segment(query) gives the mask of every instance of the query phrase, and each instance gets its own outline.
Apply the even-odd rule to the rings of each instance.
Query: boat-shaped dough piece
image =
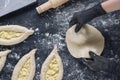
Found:
[[[34,31],[32,30],[30,30],[22,26],[16,25],[7,25],[5,26],[0,26],[0,45],[4,45],[8,46],[17,44],[23,41],[28,38],[28,37],[34,33]]]
[[[11,80],[33,80],[35,74],[36,66],[35,61],[35,57],[36,49],[31,50],[28,54],[27,54],[20,59],[16,65],[13,71]]]
[[[11,51],[12,50],[8,50],[4,51],[1,51],[0,54],[0,72],[4,66],[4,65],[6,61],[7,56]]]
[[[68,30],[66,33],[66,41],[67,47],[71,55],[76,58],[82,58],[80,57],[86,58],[90,58],[89,53],[89,51],[93,51],[94,52],[98,55],[100,55],[102,52],[104,48],[104,38],[102,34],[94,27],[88,24],[87,24],[81,28],[79,32],[76,33],[75,30],[76,25],[73,26],[69,29]]]
[[[61,59],[57,51],[57,46],[55,46],[53,50],[50,54],[45,61],[42,66],[40,77],[40,80],[62,80],[63,76],[63,64]]]

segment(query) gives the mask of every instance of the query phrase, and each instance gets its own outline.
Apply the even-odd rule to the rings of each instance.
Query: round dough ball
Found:
[[[102,52],[104,48],[104,38],[102,34],[97,29],[92,26],[88,24],[86,24],[86,25],[82,27],[80,31],[76,33],[75,30],[76,25],[75,25],[68,30],[66,34],[66,43],[69,51],[72,56],[76,58],[82,58],[80,57],[85,58],[90,58],[89,53],[89,51],[92,51],[96,53],[97,55],[101,55]]]

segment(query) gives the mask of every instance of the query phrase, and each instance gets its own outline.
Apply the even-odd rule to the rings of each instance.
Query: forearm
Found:
[[[108,0],[102,3],[99,3],[99,4],[87,10],[85,10],[81,12],[76,12],[73,16],[70,22],[70,26],[72,26],[76,24],[75,32],[78,32],[84,24],[88,23],[88,22],[97,17],[101,16],[105,14],[113,11],[120,10],[120,0]]]
[[[106,1],[101,4],[104,10],[108,13],[113,11],[120,10],[120,0],[110,0]]]

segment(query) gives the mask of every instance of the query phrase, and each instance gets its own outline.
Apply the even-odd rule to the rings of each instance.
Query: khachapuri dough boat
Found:
[[[33,80],[35,74],[36,68],[35,57],[36,49],[31,50],[28,54],[27,54],[20,59],[16,65],[13,71],[11,80]]]
[[[30,30],[25,27],[17,25],[7,25],[5,26],[0,26],[0,45],[8,46],[17,44],[22,42],[26,39],[35,32],[32,30]]]
[[[1,51],[0,54],[0,71],[1,71],[5,64],[7,56],[11,51],[12,50],[7,50],[5,51]]]
[[[40,80],[62,80],[63,76],[63,64],[61,59],[57,51],[57,46],[55,45],[53,50],[50,54],[45,61],[42,66],[40,77]]]

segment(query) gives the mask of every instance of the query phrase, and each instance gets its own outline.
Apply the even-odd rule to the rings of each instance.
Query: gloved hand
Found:
[[[118,62],[112,59],[108,59],[101,56],[96,55],[95,53],[90,51],[89,54],[90,54],[91,60],[88,60],[83,58],[82,61],[82,62],[92,70],[95,71],[102,71],[106,72],[111,73],[120,77],[120,62]]]
[[[105,10],[102,8],[101,4],[99,4],[95,6],[94,7],[84,11],[80,12],[78,12],[74,13],[73,17],[71,19],[70,24],[69,22],[70,26],[70,27],[75,24],[77,24],[75,30],[75,32],[78,32],[81,28],[82,26],[96,17],[106,14]]]

